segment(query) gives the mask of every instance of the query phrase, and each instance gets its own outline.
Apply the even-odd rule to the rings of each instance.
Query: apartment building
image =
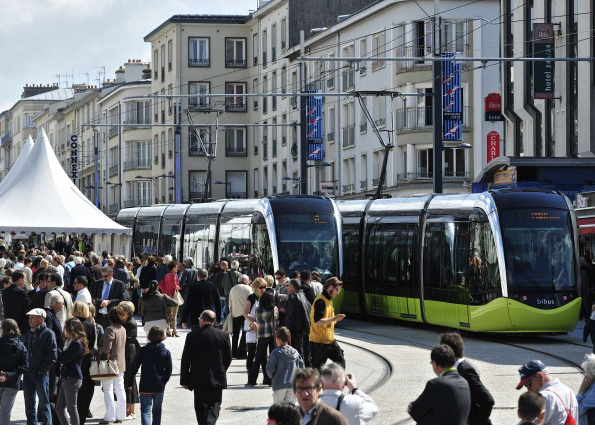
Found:
[[[433,2],[415,2],[407,0],[379,2],[306,39],[306,52],[311,57],[320,57],[320,61],[308,62],[307,77],[310,89],[341,93],[360,91],[379,91],[406,93],[407,97],[367,96],[364,103],[386,142],[390,133],[394,148],[389,155],[385,191],[396,197],[431,192],[433,180],[433,88],[431,63],[423,61],[365,61],[366,57],[430,56],[434,52],[432,23],[421,9],[433,14]],[[346,97],[326,97],[324,105],[325,149],[324,165],[309,173],[309,192],[324,192],[347,198],[360,197],[374,192],[378,183],[385,152],[356,98]],[[445,143],[443,155],[444,192],[465,192],[470,190],[470,183],[487,162],[486,138],[490,131],[503,132],[501,123],[485,122],[482,100],[491,92],[499,92],[499,67],[463,61],[462,87],[463,91],[463,142],[472,145],[471,149],[456,148],[460,144]],[[489,0],[474,4],[472,15],[462,1],[441,1],[441,26],[440,39],[442,52],[452,52],[469,57],[499,57],[499,27],[488,22],[500,15],[498,1]],[[363,59],[358,63],[325,61],[324,57],[353,57]],[[299,48],[293,47],[289,57],[296,58],[299,54]]]
[[[540,157],[592,157],[595,152],[595,64],[587,62],[568,62],[553,62],[553,87],[550,95],[536,94],[533,87],[543,75],[542,69],[526,62],[510,62],[502,64],[502,74],[503,108],[506,119],[505,152],[507,156]],[[539,57],[545,54],[534,54],[535,24],[553,24],[552,46],[548,56],[553,57],[593,57],[595,49],[595,6],[592,1],[570,0],[534,0],[523,2],[519,0],[501,0],[503,17],[501,28],[503,56],[512,57]]]
[[[47,105],[60,101],[72,98],[74,94],[74,90],[70,88],[59,88],[55,85],[26,85],[23,90],[21,97],[11,108],[2,114],[2,132],[0,150],[0,180],[4,178],[18,157],[26,139],[30,136],[35,139],[37,135],[37,130],[34,124],[34,118],[38,113],[42,112]]]

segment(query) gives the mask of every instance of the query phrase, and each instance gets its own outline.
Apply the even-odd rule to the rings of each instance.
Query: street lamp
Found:
[[[217,181],[213,184],[218,185],[226,185],[226,198],[231,198],[231,182],[227,182]],[[227,186],[229,185],[229,195],[227,191]]]

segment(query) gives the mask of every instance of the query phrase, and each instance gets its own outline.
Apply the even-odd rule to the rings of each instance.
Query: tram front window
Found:
[[[500,216],[504,246],[507,277],[510,289],[515,290],[532,290],[539,293],[549,293],[553,291],[569,290],[576,286],[574,249],[572,236],[570,215],[567,211],[557,210],[515,210],[501,212]]]
[[[284,213],[275,215],[275,221],[280,265],[288,274],[294,271],[310,270],[319,272],[323,281],[334,275],[338,275],[338,237],[336,223],[332,214],[303,213]]]

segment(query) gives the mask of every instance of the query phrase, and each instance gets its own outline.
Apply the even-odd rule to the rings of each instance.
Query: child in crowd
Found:
[[[524,393],[519,397],[518,406],[518,416],[520,419],[520,425],[541,425],[544,423],[545,415],[545,399],[541,394],[529,391]]]
[[[278,347],[273,350],[268,361],[266,369],[267,374],[272,378],[273,400],[274,404],[287,402],[295,404],[296,401],[292,386],[294,375],[297,369],[304,367],[304,362],[298,351],[289,345],[290,333],[286,327],[279,327],[275,333],[275,340]]]

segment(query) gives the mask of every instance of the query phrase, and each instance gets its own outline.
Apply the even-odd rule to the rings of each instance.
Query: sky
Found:
[[[256,9],[258,0],[37,0],[0,0],[0,63],[0,112],[11,108],[19,99],[25,84],[50,84],[59,82],[56,74],[74,74],[74,83],[87,83],[87,72],[91,84],[97,85],[96,78],[104,65],[106,78],[114,78],[116,69],[129,59],[140,59],[144,62],[150,62],[150,44],[143,41],[144,36],[175,14],[247,14],[250,9]],[[62,87],[66,87],[66,77],[61,77]],[[67,84],[73,84],[70,76]]]

